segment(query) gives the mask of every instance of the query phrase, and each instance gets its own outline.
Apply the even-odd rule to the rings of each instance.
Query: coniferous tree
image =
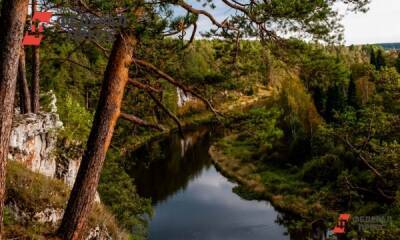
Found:
[[[7,159],[14,109],[14,103],[17,81],[18,65],[24,28],[28,6],[28,0],[3,0],[2,3],[0,29],[1,29],[0,40],[0,238],[1,240],[2,225],[5,194],[5,183]]]
[[[380,48],[377,53],[376,60],[376,68],[377,70],[381,70],[382,68],[386,66],[385,56],[384,58],[383,53],[383,52]]]
[[[87,144],[87,148],[83,156],[64,216],[58,231],[58,236],[64,239],[78,240],[82,238],[83,231],[86,225],[86,220],[91,209],[100,176],[101,170],[104,163],[106,153],[112,138],[114,128],[121,114],[120,109],[125,87],[128,82],[129,65],[133,62],[133,50],[136,43],[135,37],[129,33],[121,33],[115,41],[105,73],[99,102],[97,108],[93,124],[93,131],[91,131]]]
[[[400,53],[399,51],[398,56],[396,60],[395,66],[398,73],[399,72],[400,74]]]
[[[100,174],[116,123],[119,118],[131,121],[140,125],[158,127],[147,123],[133,115],[121,112],[121,104],[126,84],[130,84],[149,92],[158,90],[135,79],[137,71],[129,71],[130,65],[134,63],[139,66],[145,73],[156,75],[196,97],[201,99],[211,110],[215,112],[209,101],[201,97],[198,92],[176,80],[171,76],[146,60],[137,59],[137,46],[145,36],[154,34],[153,39],[165,36],[169,32],[175,33],[177,29],[160,29],[159,17],[154,17],[169,4],[171,8],[181,7],[185,10],[187,16],[195,16],[179,22],[179,33],[195,24],[200,14],[210,20],[212,24],[223,30],[218,33],[223,37],[236,36],[238,31],[247,36],[258,36],[266,40],[273,40],[280,39],[277,32],[284,29],[290,32],[304,31],[315,38],[327,41],[332,41],[340,39],[340,34],[334,36],[327,34],[338,28],[340,23],[334,20],[338,13],[331,6],[336,2],[342,2],[349,5],[355,11],[364,9],[369,0],[350,0],[297,1],[289,0],[279,1],[279,5],[274,1],[261,3],[252,1],[248,4],[241,5],[229,0],[222,0],[226,7],[234,9],[241,14],[232,16],[222,22],[218,22],[212,14],[203,9],[195,8],[184,0],[178,1],[160,1],[150,5],[145,1],[96,1],[92,1],[87,5],[83,5],[81,1],[65,1],[65,3],[74,5],[78,2],[76,6],[72,6],[75,13],[80,10],[85,14],[89,13],[100,16],[104,13],[126,13],[131,22],[116,34],[117,38],[114,42],[103,80],[100,98],[87,144],[63,219],[58,231],[58,236],[64,239],[77,240],[81,238],[94,198]],[[266,29],[266,23],[274,27]],[[194,27],[191,35],[195,35],[196,27]],[[296,12],[293,16],[287,12]]]
[[[370,50],[370,64],[376,67],[377,62],[376,59],[375,51],[372,47]]]
[[[38,46],[34,46],[33,48],[32,57],[32,89],[31,87],[32,93],[31,92],[32,99],[31,103],[32,105],[32,109],[33,113],[37,113],[40,109],[40,100],[39,102],[40,96],[40,51]],[[37,0],[32,0],[32,7],[31,11],[33,16],[37,10]],[[37,23],[32,23],[35,24]]]
[[[26,76],[25,51],[24,47],[21,47],[18,70],[18,82],[19,88],[20,106],[20,110],[21,114],[30,113],[32,108],[31,102],[31,98],[28,84]]]
[[[314,103],[316,107],[318,112],[322,115],[324,115],[325,111],[325,106],[326,100],[325,93],[320,87],[316,87],[313,92],[313,95]]]
[[[347,98],[348,105],[353,107],[357,109],[358,107],[356,92],[356,86],[355,81],[353,75],[351,75],[348,89]]]
[[[327,93],[326,112],[326,120],[331,121],[335,120],[334,119],[335,112],[341,112],[344,108],[346,103],[344,93],[343,95],[343,90],[341,86],[335,85],[329,89]]]

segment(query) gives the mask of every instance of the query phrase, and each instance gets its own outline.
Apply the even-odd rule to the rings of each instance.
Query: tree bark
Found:
[[[31,111],[31,98],[28,84],[26,76],[25,52],[24,47],[23,46],[21,49],[19,58],[18,73],[18,81],[19,87],[20,103],[21,113],[23,114],[32,112]]]
[[[38,46],[33,46],[32,61],[32,109],[33,113],[37,113],[40,109],[40,51]],[[37,5],[36,0],[32,0],[32,17],[37,10]],[[31,23],[34,24],[36,23]]]
[[[77,240],[82,238],[82,234],[85,228],[88,215],[91,209],[103,164],[113,133],[114,128],[120,115],[120,109],[125,87],[128,81],[129,66],[132,62],[133,53],[136,40],[133,36],[126,34],[120,34],[114,43],[113,47],[104,76],[100,97],[91,131],[74,186],[71,192],[70,198],[60,227],[57,234],[61,238],[67,240]]]
[[[3,0],[1,14],[2,17],[0,25],[1,32],[0,37],[0,235],[3,230],[2,224],[3,220],[3,212],[5,196],[5,183],[7,158],[8,152],[12,121],[17,78],[18,64],[20,50],[22,42],[24,26],[25,24],[28,6],[28,0]]]

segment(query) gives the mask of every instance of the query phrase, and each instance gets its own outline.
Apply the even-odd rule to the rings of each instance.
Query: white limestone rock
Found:
[[[56,148],[57,138],[56,134],[57,130],[63,127],[63,123],[59,120],[59,116],[55,113],[41,113],[35,114],[21,114],[14,116],[13,126],[10,140],[9,159],[21,162],[27,167],[32,170],[43,174],[50,177],[54,177],[56,169],[56,159],[54,154],[53,154]]]
[[[57,225],[61,222],[64,212],[64,210],[62,209],[46,208],[46,209],[40,212],[35,213],[33,219],[38,222],[44,224],[52,224],[50,225],[55,226]]]

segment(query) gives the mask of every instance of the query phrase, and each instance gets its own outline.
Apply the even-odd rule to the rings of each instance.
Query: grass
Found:
[[[49,208],[54,209],[64,209],[67,202],[70,190],[62,181],[49,178],[41,174],[30,171],[21,164],[10,160],[7,167],[7,179],[6,186],[7,195],[4,222],[4,235],[6,239],[31,239],[44,240],[49,238],[47,236],[55,232],[57,227],[49,223],[44,224],[40,223],[33,219],[34,214]],[[88,230],[97,226],[106,227],[113,239],[128,239],[129,235],[122,229],[118,225],[113,215],[102,205],[96,203],[93,208],[90,214],[88,224]]]
[[[305,183],[300,180],[297,175],[292,174],[280,169],[274,168],[270,166],[271,168],[267,171],[260,172],[259,174],[261,177],[263,183],[270,191],[274,192],[278,192],[282,194],[289,194],[306,195],[309,191],[309,186]]]
[[[41,174],[32,172],[19,163],[18,162],[10,161],[8,165],[6,182],[7,190],[7,200],[10,201],[17,202],[19,206],[25,209],[30,209],[30,211],[35,212],[42,211],[48,207],[59,208],[64,208],[69,194],[69,189],[61,180],[51,179]]]
[[[241,160],[248,160],[253,158],[255,153],[255,152],[259,151],[258,150],[254,145],[249,142],[245,140],[238,140],[238,139],[237,135],[232,135],[230,136],[222,139],[218,142],[218,146],[223,152],[225,154]]]

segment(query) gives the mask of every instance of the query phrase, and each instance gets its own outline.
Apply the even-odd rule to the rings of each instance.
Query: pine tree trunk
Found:
[[[35,114],[36,113],[40,110],[40,95],[39,97],[40,91],[40,58],[39,49],[38,47],[34,47],[33,52],[33,61],[32,84],[32,110]]]
[[[32,63],[32,109],[33,113],[37,113],[40,109],[40,57],[40,51],[38,46],[34,46],[33,48]],[[32,0],[32,16],[33,16],[37,9],[37,5],[36,0]]]
[[[132,62],[133,49],[136,42],[134,37],[125,34],[117,37],[112,50],[104,76],[101,93],[90,135],[87,143],[87,147],[82,159],[76,180],[60,227],[57,235],[65,240],[77,240],[81,238],[86,225],[87,218],[92,206],[104,160],[112,137],[114,128],[120,115],[120,109],[125,87],[128,79],[129,66]]]
[[[28,0],[2,0],[2,17],[0,25],[1,32],[0,37],[0,234],[3,230],[2,224],[3,220],[3,214],[5,195],[5,184],[7,157],[8,153],[13,115],[13,111],[16,87],[18,66],[20,48],[22,43],[23,33],[28,7]]]
[[[27,81],[26,74],[25,53],[24,47],[21,47],[18,70],[18,81],[19,87],[20,103],[21,113],[25,114],[26,113],[30,113],[31,111],[31,98]]]

